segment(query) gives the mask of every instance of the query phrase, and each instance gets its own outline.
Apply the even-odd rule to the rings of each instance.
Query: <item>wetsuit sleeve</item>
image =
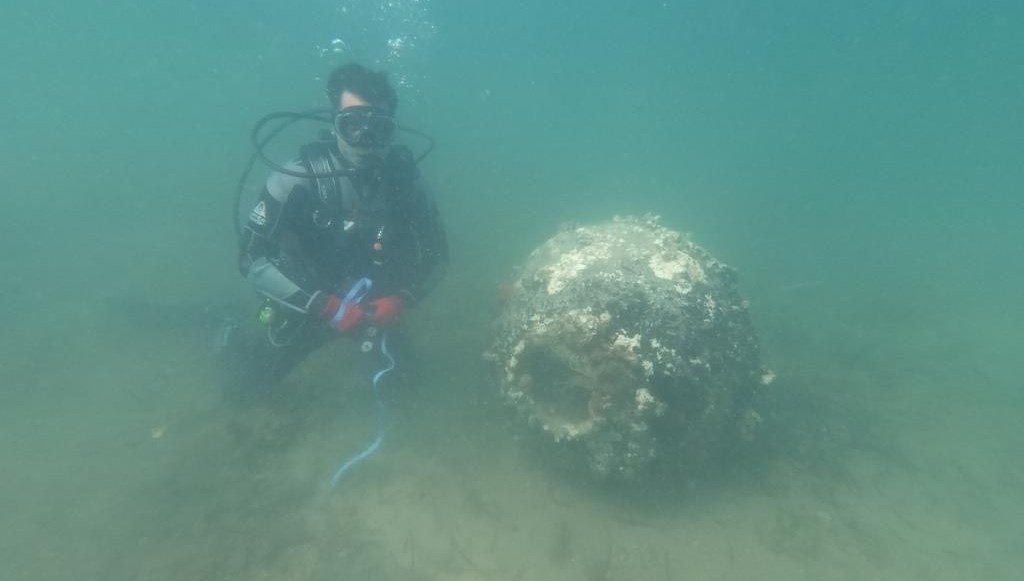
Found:
[[[416,179],[415,186],[417,203],[410,215],[410,225],[418,242],[419,263],[406,291],[417,302],[432,292],[444,275],[449,261],[449,252],[446,232],[434,198],[430,189],[422,179]]]
[[[308,313],[319,294],[316,289],[304,288],[298,282],[298,277],[287,271],[287,239],[292,236],[294,208],[300,198],[309,192],[308,180],[276,172],[268,178],[265,188],[250,213],[240,239],[239,268],[242,276],[261,293],[283,305],[299,312]],[[293,161],[286,168],[303,171],[302,166]]]

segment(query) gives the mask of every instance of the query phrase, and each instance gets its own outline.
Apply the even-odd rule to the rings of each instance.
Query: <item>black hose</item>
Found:
[[[435,140],[427,134],[417,130],[399,125],[399,129],[404,132],[420,137],[428,142],[426,149],[419,155],[415,159],[415,163],[419,163],[431,153],[435,146]]]
[[[290,176],[308,179],[330,177],[340,177],[351,175],[354,170],[350,168],[315,174],[309,172],[299,171],[281,166],[267,156],[264,150],[266,143],[285,127],[299,120],[309,120],[332,124],[332,119],[328,110],[320,109],[307,112],[296,113],[290,112],[275,112],[266,115],[255,124],[250,135],[250,141],[260,159],[267,165],[276,171]],[[276,119],[288,119],[283,125],[279,126],[264,139],[260,140],[260,133],[264,125]]]
[[[315,177],[311,174],[292,171],[280,166],[268,157],[264,151],[266,145],[282,131],[293,123],[303,119],[326,122],[330,122],[328,110],[319,109],[300,113],[284,112],[276,112],[266,115],[256,122],[250,134],[250,141],[253,147],[253,151],[246,163],[237,184],[234,199],[232,220],[236,236],[241,236],[240,212],[241,200],[247,180],[258,158],[277,171],[298,177],[308,178]],[[261,139],[260,133],[265,125],[276,119],[284,119],[282,123],[273,128],[268,134]]]
[[[332,124],[332,111],[325,109],[316,109],[303,112],[272,112],[259,119],[254,125],[250,133],[250,142],[254,150],[247,161],[237,184],[234,198],[232,222],[237,236],[241,237],[240,208],[245,185],[257,159],[262,161],[271,168],[283,174],[306,179],[347,176],[356,171],[352,168],[317,174],[290,169],[280,165],[266,155],[265,148],[268,143],[287,127],[300,120],[308,120]],[[428,144],[425,150],[414,159],[417,164],[433,151],[436,141],[427,134],[411,128],[399,127],[400,130],[426,140]],[[284,120],[261,138],[261,133],[265,125],[277,119]]]

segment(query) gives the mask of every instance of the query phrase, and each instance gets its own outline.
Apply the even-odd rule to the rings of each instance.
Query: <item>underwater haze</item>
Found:
[[[981,0],[778,0],[452,2],[440,0],[264,2],[14,0],[0,19],[4,105],[0,110],[0,178],[7,189],[0,236],[5,248],[0,360],[0,580],[581,580],[1013,580],[1024,570],[1024,389],[1020,354],[1024,348],[1024,200],[1024,3]],[[561,467],[502,404],[484,353],[499,306],[499,290],[527,255],[563,225],[653,213],[736,269],[760,337],[764,363],[777,374],[755,450],[686,476],[625,489],[598,485]],[[249,155],[249,129],[266,112],[324,107],[323,80],[333,67],[352,60],[387,70],[399,88],[401,123],[429,133],[438,145],[420,167],[433,183],[452,247],[452,264],[442,286],[408,318],[422,369],[415,389],[388,396],[390,424],[383,447],[333,488],[329,483],[338,463],[367,446],[376,431],[373,394],[355,345],[339,340],[316,353],[289,376],[273,405],[235,406],[220,394],[210,347],[221,311],[257,303],[237,271],[233,195]],[[268,150],[283,160],[321,128],[297,123]],[[269,170],[258,165],[243,187],[250,201]]]

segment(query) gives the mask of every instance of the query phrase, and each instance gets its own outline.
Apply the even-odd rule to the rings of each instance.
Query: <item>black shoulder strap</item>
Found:
[[[389,151],[385,160],[385,166],[386,174],[394,183],[406,185],[416,180],[419,176],[419,171],[412,152],[407,146],[401,145],[393,145]]]
[[[385,181],[384,185],[390,205],[395,212],[400,213],[406,211],[411,200],[409,198],[415,191],[414,183],[420,176],[412,151],[404,145],[394,145],[389,151],[385,159],[383,175]]]
[[[334,154],[334,142],[322,140],[305,144],[300,149],[300,160],[312,176],[311,181],[315,187],[316,199],[320,208],[315,211],[314,221],[322,226],[327,226],[343,216],[355,206],[355,187],[349,176],[335,173],[348,169],[347,162],[340,156]]]
[[[335,157],[330,150],[331,144],[326,141],[317,141],[303,145],[300,149],[300,158],[303,164],[312,176],[321,201],[326,202],[340,196],[342,188],[339,179],[344,179],[331,174],[341,169]]]

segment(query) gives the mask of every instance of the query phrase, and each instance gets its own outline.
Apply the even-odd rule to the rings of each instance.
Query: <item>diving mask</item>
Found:
[[[368,106],[352,106],[341,110],[334,116],[334,126],[336,134],[349,145],[353,147],[372,149],[386,147],[394,135],[396,128],[395,119],[384,110],[376,107]]]

